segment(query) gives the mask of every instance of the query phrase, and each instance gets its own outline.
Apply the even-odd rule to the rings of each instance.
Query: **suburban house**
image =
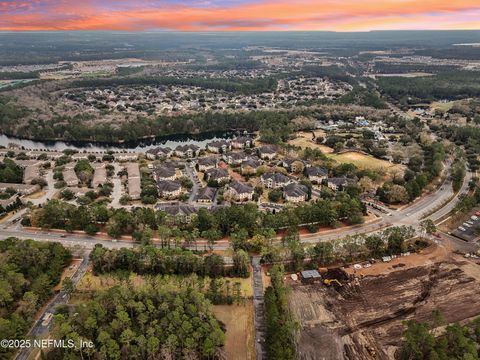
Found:
[[[317,184],[321,184],[328,176],[328,170],[324,168],[316,167],[309,167],[305,169],[305,173],[311,182]]]
[[[327,186],[331,189],[335,191],[343,191],[347,186],[354,185],[356,182],[352,179],[351,179],[344,177],[335,177],[333,178],[329,178],[327,181]]]
[[[297,203],[300,202],[306,201],[308,198],[308,188],[307,186],[296,183],[291,183],[284,187],[283,192],[284,199],[289,202]]]
[[[212,169],[217,167],[217,159],[212,157],[202,157],[204,158],[199,158],[197,162],[197,166],[198,170],[203,172],[207,170]]]
[[[174,181],[177,177],[176,170],[174,167],[164,166],[159,166],[154,169],[154,173],[156,181],[164,181],[169,180]]]
[[[128,191],[129,195],[132,200],[136,200],[140,199],[141,189],[141,179],[140,175],[139,164],[137,163],[127,163],[126,168],[128,176]]]
[[[251,175],[255,174],[257,169],[261,164],[260,160],[259,159],[255,157],[256,158],[249,158],[241,163],[241,173],[244,175]]]
[[[223,155],[223,157],[224,161],[230,165],[238,165],[242,163],[244,161],[248,159],[248,155],[243,152],[230,152],[228,153]]]
[[[274,159],[277,155],[277,150],[272,146],[263,146],[257,149],[258,153],[258,154],[261,159],[266,159],[270,160]]]
[[[226,169],[214,168],[215,169],[210,169],[205,172],[205,180],[208,181],[215,181],[218,183],[222,183],[227,182],[230,180],[230,176],[227,170]]]
[[[248,184],[242,183],[238,181],[234,181],[228,185],[225,190],[224,195],[226,197],[228,197],[235,201],[252,201],[254,194],[254,188]]]
[[[243,136],[242,136],[234,138],[231,142],[231,147],[237,149],[248,148],[252,147],[253,142],[251,141],[253,140],[249,137]]]
[[[211,203],[214,201],[217,190],[216,188],[210,187],[204,187],[199,190],[198,193],[196,201],[200,203]]]
[[[151,160],[154,160],[158,158],[166,158],[170,157],[173,153],[172,149],[168,147],[155,147],[157,148],[150,149],[146,151],[146,157]]]
[[[181,195],[182,191],[182,188],[180,183],[176,181],[166,180],[164,181],[158,181],[157,183],[157,187],[158,193],[160,197],[170,199],[175,198]]]
[[[263,185],[267,188],[277,189],[278,188],[282,188],[291,183],[292,181],[289,177],[281,173],[266,173],[261,176],[261,181]]]
[[[178,145],[175,149],[175,154],[180,157],[189,158],[195,157],[199,155],[200,151],[199,147],[193,144],[187,144],[185,145]]]
[[[224,153],[231,148],[230,142],[226,140],[216,140],[208,143],[207,142],[206,149],[209,151],[215,153]]]

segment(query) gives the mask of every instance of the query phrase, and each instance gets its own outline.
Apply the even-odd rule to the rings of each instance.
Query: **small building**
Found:
[[[159,196],[163,198],[170,199],[176,198],[181,195],[182,189],[180,182],[167,180],[165,181],[161,181],[157,182],[157,188]]]
[[[347,187],[355,184],[355,181],[352,179],[344,177],[337,177],[333,178],[329,178],[327,182],[327,186],[331,189],[335,191],[342,191]]]
[[[238,181],[234,181],[228,185],[223,195],[232,199],[232,200],[241,202],[244,201],[252,201],[254,194],[254,188],[248,184],[242,183]]]
[[[137,153],[132,152],[129,152],[125,153],[120,153],[114,154],[114,158],[115,160],[120,162],[133,161],[137,161],[139,157],[139,154]]]
[[[154,160],[158,158],[166,158],[170,157],[173,153],[172,149],[168,147],[155,147],[157,148],[150,149],[146,151],[146,155],[147,159]]]
[[[141,191],[141,177],[138,163],[127,163],[126,168],[128,176],[128,191],[129,195],[132,200],[136,200],[140,199]]]
[[[303,172],[306,167],[308,167],[308,163],[300,159],[296,158],[288,158],[281,161],[281,165],[289,171],[289,172],[294,173],[299,173]]]
[[[157,182],[160,181],[165,181],[169,180],[172,181],[176,179],[177,178],[176,169],[173,167],[167,166],[163,165],[165,166],[160,166],[154,169],[154,175]]]
[[[216,188],[210,187],[204,187],[199,190],[197,196],[196,201],[200,203],[211,203],[214,201],[217,190]]]
[[[303,202],[307,200],[308,198],[308,188],[307,186],[296,183],[291,183],[284,187],[283,194],[285,200],[289,202],[296,203]]]
[[[107,181],[107,176],[105,164],[96,164],[98,165],[94,165],[94,173],[93,178],[91,184],[94,189],[96,189],[100,186],[104,185]]]
[[[261,176],[261,181],[264,187],[269,188],[275,189],[282,188],[291,183],[292,181],[289,177],[281,173],[274,172],[276,173],[266,173]]]
[[[215,153],[224,153],[231,148],[230,142],[226,140],[216,140],[208,143],[207,142],[206,149],[209,151]]]
[[[172,205],[158,205],[157,208],[158,209],[165,212],[167,215],[167,221],[172,224],[183,224],[190,223],[196,217],[197,213],[197,208],[188,205],[182,204],[177,203]]]
[[[243,136],[242,136],[234,138],[231,142],[231,147],[237,149],[249,148],[252,147],[253,143],[252,139],[249,137]]]
[[[0,183],[0,192],[4,192],[8,189],[12,189],[16,192],[22,195],[29,195],[34,193],[40,190],[40,186],[38,185],[25,184],[9,183]]]
[[[185,145],[178,145],[175,149],[175,155],[186,158],[192,158],[198,156],[200,152],[200,148],[197,146],[193,144],[187,144]]]
[[[230,152],[228,153],[223,155],[223,157],[224,161],[230,165],[240,165],[244,160],[245,162],[248,158],[247,154],[243,152]]]
[[[71,156],[72,161],[88,160],[89,155],[94,155],[94,154],[84,153],[86,152],[82,152],[80,153],[76,153],[72,155]],[[95,154],[96,157],[97,159],[98,157],[96,156]]]
[[[311,284],[314,283],[319,282],[321,281],[321,277],[320,273],[316,270],[305,270],[301,272],[301,276],[302,282]]]
[[[246,160],[244,160],[241,164],[241,171],[242,175],[251,175],[255,174],[257,169],[261,166],[261,163],[259,159],[255,157],[253,157]]]
[[[203,172],[217,167],[217,159],[213,157],[204,157],[198,159],[197,164],[198,170]]]
[[[328,176],[328,170],[323,168],[317,167],[309,167],[305,169],[305,173],[311,182],[317,184],[321,184]]]
[[[80,182],[74,169],[74,164],[68,164],[64,166],[63,174],[63,178],[67,186],[71,187],[76,186],[78,186]]]
[[[277,155],[277,150],[272,146],[263,146],[257,149],[260,158],[265,160],[266,159],[270,160],[274,159]]]
[[[226,169],[214,168],[215,169],[210,169],[205,172],[205,180],[208,181],[215,181],[220,184],[220,183],[224,183],[229,181],[230,180],[230,176],[227,170]]]

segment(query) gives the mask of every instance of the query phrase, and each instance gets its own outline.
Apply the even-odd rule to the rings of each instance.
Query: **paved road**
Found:
[[[34,324],[29,333],[27,334],[27,338],[37,338],[45,335],[48,333],[51,322],[45,325],[42,324],[45,314],[50,313],[54,314],[57,306],[66,304],[68,302],[69,298],[68,294],[61,290],[50,302],[44,309],[40,315],[38,319]],[[82,262],[71,279],[76,286],[80,280],[85,273],[87,269],[89,261],[89,254],[85,254]],[[18,352],[15,358],[17,360],[27,360],[29,356],[33,349],[31,348],[25,348]]]
[[[266,325],[265,322],[264,293],[262,277],[262,271],[260,263],[261,258],[260,256],[256,256],[252,258],[253,275],[252,279],[253,283],[253,292],[254,294],[253,301],[255,316],[255,335],[256,359],[259,360],[266,359],[265,338]]]
[[[189,196],[188,203],[193,204],[191,203],[195,203],[198,193],[199,189],[200,191],[201,184],[195,172],[195,169],[191,167],[189,163],[185,163],[185,172],[189,179],[192,181],[193,185]]]
[[[47,188],[45,194],[41,197],[34,199],[27,200],[33,203],[35,205],[39,205],[45,203],[47,200],[52,199],[57,192],[59,190],[54,188],[55,181],[53,177],[53,170],[48,170],[46,174],[45,179],[47,183]]]

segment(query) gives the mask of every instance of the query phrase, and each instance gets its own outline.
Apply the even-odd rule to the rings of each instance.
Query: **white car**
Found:
[[[457,228],[462,231],[466,231],[466,229],[465,228],[460,226],[460,227]]]
[[[475,221],[478,220],[478,217],[474,215],[470,217],[472,218],[471,219]]]
[[[473,225],[471,225],[467,223],[466,223],[461,224],[465,227],[469,227],[469,228]]]

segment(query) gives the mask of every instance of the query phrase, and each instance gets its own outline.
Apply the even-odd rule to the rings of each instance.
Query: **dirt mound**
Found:
[[[480,297],[480,276],[475,276],[476,272],[480,273],[480,266],[468,261],[462,261],[458,259],[411,268],[399,268],[384,275],[359,278],[348,280],[348,274],[336,269],[323,277],[330,278],[343,279],[344,285],[340,288],[328,287],[321,285],[293,285],[291,295],[291,307],[301,326],[298,338],[298,351],[300,359],[392,359],[401,342],[404,320],[415,318],[419,321],[430,321],[433,310],[439,310],[446,323],[460,322],[471,318],[480,314],[480,302],[471,301]]]

